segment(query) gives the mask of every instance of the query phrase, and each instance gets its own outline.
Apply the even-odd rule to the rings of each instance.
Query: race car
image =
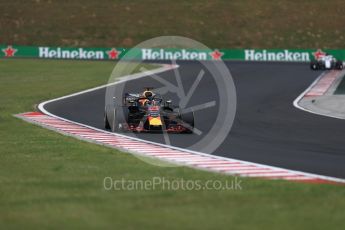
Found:
[[[172,105],[172,100],[163,100],[163,97],[153,92],[151,88],[147,88],[141,93],[125,93],[122,99],[120,106],[115,97],[114,106],[106,106],[104,116],[104,125],[106,129],[110,129],[113,132],[124,132],[128,131],[137,132],[158,132],[181,133],[192,133],[194,128],[194,112],[186,110],[184,111],[177,107]]]
[[[320,55],[314,60],[312,62],[311,60],[310,67],[312,70],[328,70],[333,69],[342,70],[343,68],[343,62],[335,59],[333,56],[325,53],[326,54]]]

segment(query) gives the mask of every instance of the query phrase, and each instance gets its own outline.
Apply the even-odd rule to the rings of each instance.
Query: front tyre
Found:
[[[119,107],[121,108],[114,108],[113,111],[113,118],[111,128],[112,132],[118,132],[123,131],[123,125],[127,123],[128,114],[128,110],[127,108],[123,108]]]
[[[111,127],[108,120],[107,113],[108,112],[105,112],[104,117],[104,128],[108,130],[112,128]]]
[[[186,129],[187,128],[185,132],[183,133],[193,133],[194,125],[194,112],[190,112],[186,113],[182,113],[181,112],[180,117],[183,122],[183,126],[184,124]]]
[[[313,70],[318,70],[319,68],[319,66],[317,62],[314,61],[310,63],[310,68]]]

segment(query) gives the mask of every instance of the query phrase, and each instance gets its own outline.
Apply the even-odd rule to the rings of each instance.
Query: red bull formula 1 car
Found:
[[[105,128],[113,131],[114,132],[123,132],[127,131],[138,132],[157,132],[182,133],[192,133],[194,128],[194,115],[193,111],[189,111],[187,110],[183,111],[177,107],[172,106],[172,100],[165,100],[159,95],[154,93],[149,87],[141,94],[133,93],[126,93],[122,100],[122,105],[118,106],[115,100],[113,108],[107,107],[105,108],[104,121]]]

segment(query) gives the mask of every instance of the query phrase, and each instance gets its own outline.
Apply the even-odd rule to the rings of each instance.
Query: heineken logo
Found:
[[[315,52],[313,52],[314,59],[317,60],[321,59],[321,58],[326,56],[326,53],[324,52],[320,49],[319,49]]]
[[[319,49],[314,52],[311,50],[307,50],[271,49],[248,49],[240,50],[228,49],[230,50],[222,49],[223,50],[216,49],[212,50],[192,49],[157,48],[142,48],[136,49],[132,54],[127,55],[129,49],[121,48],[81,48],[59,47],[34,47],[22,46],[0,45],[0,57],[8,58],[15,57],[35,57],[44,58],[67,59],[102,60],[118,60],[121,58],[137,60],[195,60],[199,61],[208,60],[233,60],[256,61],[285,61],[308,62],[315,59],[317,60],[326,55],[325,51]],[[340,59],[345,56],[345,50],[327,50],[327,52]]]
[[[8,46],[6,47],[8,48],[2,49],[2,53],[3,52],[5,57],[14,57],[16,52],[19,50],[15,49],[10,45]]]
[[[81,48],[63,48],[39,47],[39,57],[42,58],[51,58],[72,59],[100,59],[100,60],[108,58],[109,59],[118,59],[121,52],[113,48],[107,51],[101,50],[95,50],[97,49],[92,50]]]
[[[214,50],[213,52],[199,51],[193,51],[184,49],[178,50],[153,49],[142,49],[141,52],[142,56],[142,60],[207,60],[210,58],[216,60],[220,60],[223,55],[223,53],[218,51],[219,50]]]
[[[109,59],[118,59],[119,57],[119,56],[122,52],[117,50],[114,48],[110,49],[112,50],[106,52],[107,54]]]
[[[310,61],[310,56],[308,52],[292,52],[286,49],[282,51],[266,51],[268,50],[257,51],[253,49],[249,50],[245,50],[245,60],[254,61]]]

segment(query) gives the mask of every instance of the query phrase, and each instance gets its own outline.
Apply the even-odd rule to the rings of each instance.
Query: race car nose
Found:
[[[162,124],[160,117],[150,117],[149,120],[149,124],[153,126],[161,126]]]

